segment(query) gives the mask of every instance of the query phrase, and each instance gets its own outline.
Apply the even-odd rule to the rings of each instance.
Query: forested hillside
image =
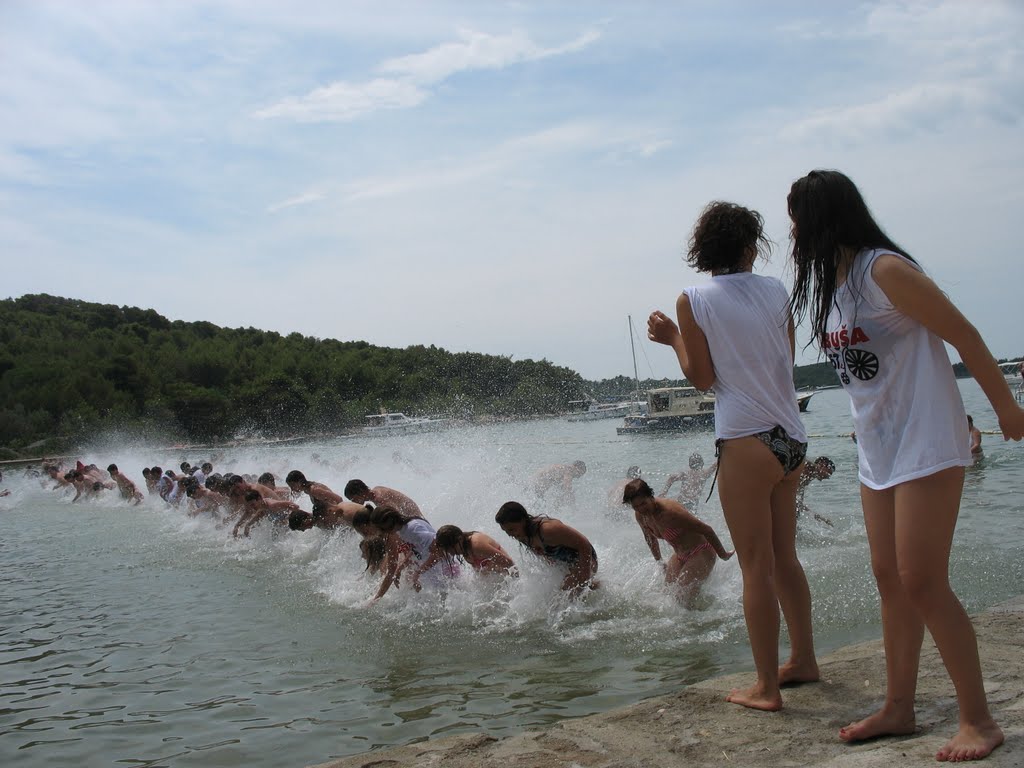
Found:
[[[40,294],[0,301],[0,459],[60,451],[103,430],[116,429],[149,438],[207,441],[227,440],[240,435],[282,436],[333,433],[362,425],[366,415],[384,410],[451,416],[471,420],[487,416],[510,418],[564,412],[572,400],[630,397],[637,384],[627,376],[586,382],[575,371],[549,363],[473,353],[452,353],[436,347],[382,348],[360,341],[344,342],[252,329],[225,329],[206,322],[172,322],[153,310],[98,304]],[[829,363],[796,367],[794,375],[796,387],[836,385],[837,379]],[[639,389],[683,385],[682,380],[643,380]],[[958,363],[958,376],[967,373]]]
[[[474,418],[484,414],[511,417],[563,411],[568,401],[584,397],[585,384],[577,373],[544,361],[522,360],[472,353],[451,353],[435,347],[384,348],[357,341],[347,342],[247,329],[225,329],[206,322],[172,322],[152,310],[98,304],[43,295],[30,295],[0,302],[0,446],[8,457],[28,451],[53,451],[108,427],[201,441],[231,438],[241,432],[280,436],[338,431],[363,423],[366,415],[384,410]]]

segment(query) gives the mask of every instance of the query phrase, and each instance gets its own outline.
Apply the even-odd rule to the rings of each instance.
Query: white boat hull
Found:
[[[436,431],[448,428],[453,424],[451,419],[416,418],[406,416],[402,414],[380,414],[382,415],[367,417],[380,422],[363,427],[364,434],[372,436],[401,435]]]

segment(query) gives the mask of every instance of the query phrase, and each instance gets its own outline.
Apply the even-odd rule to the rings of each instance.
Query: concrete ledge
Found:
[[[322,764],[319,768],[397,768],[401,766],[435,766],[442,768],[640,768],[727,766],[775,767],[884,768],[913,764],[935,764],[934,754],[956,730],[957,712],[954,692],[934,645],[927,636],[922,654],[918,693],[917,732],[911,736],[887,738],[850,746],[838,740],[837,729],[877,708],[886,690],[884,661],[881,640],[848,646],[820,660],[823,682],[784,690],[785,709],[778,713],[759,713],[724,702],[725,692],[752,681],[750,672],[716,678],[692,685],[670,696],[646,700],[632,706],[498,739],[482,734],[445,737],[408,746],[383,749]],[[983,764],[996,768],[1024,767],[1024,597],[1018,597],[974,617],[990,706],[1007,739]]]

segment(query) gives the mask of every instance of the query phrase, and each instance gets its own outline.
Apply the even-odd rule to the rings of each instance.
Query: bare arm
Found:
[[[685,507],[668,499],[664,499],[665,509],[663,513],[670,516],[675,524],[682,528],[691,530],[703,536],[712,546],[719,557],[724,560],[730,559],[734,553],[725,549],[717,534],[712,527],[689,512]]]
[[[436,543],[431,543],[428,556],[419,567],[414,570],[411,577],[411,583],[416,591],[420,590],[419,580],[420,576],[436,564],[441,559],[441,551],[437,548]]]
[[[1024,412],[1014,399],[1006,380],[978,331],[959,311],[932,280],[896,256],[887,254],[879,257],[872,267],[872,274],[879,286],[897,309],[917,321],[955,348],[987,397],[997,416],[1004,439],[1020,440],[1024,435]]]
[[[980,451],[981,449],[982,436],[980,431],[976,429],[972,429],[970,439],[970,450],[972,454]]]
[[[660,562],[662,558],[660,550],[660,546],[656,536],[640,517],[639,513],[635,513],[635,517],[638,524],[641,528],[644,538],[655,560]]]
[[[301,509],[298,505],[291,501],[278,499],[263,499],[263,510],[270,510],[297,511]]]
[[[393,541],[394,536],[389,536],[386,543],[387,553],[387,571],[378,591],[370,602],[375,602],[385,595],[397,578],[401,565],[399,548]]]
[[[667,478],[667,482],[664,488],[661,492],[661,496],[667,495],[668,492],[672,485],[679,481],[683,479],[684,474],[672,474]]]
[[[735,554],[734,551],[726,550],[713,528],[705,523],[701,522],[701,528],[699,532],[703,535],[712,546],[719,557],[724,560],[728,560]]]
[[[246,509],[241,515],[232,530],[232,536],[236,538],[238,537],[239,531],[242,525],[246,523],[256,514],[250,510]]]

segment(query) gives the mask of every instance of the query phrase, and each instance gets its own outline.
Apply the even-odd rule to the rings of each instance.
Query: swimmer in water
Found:
[[[685,507],[692,512],[698,509],[704,500],[703,490],[708,478],[714,474],[714,468],[705,468],[705,462],[703,456],[696,452],[689,457],[688,464],[689,469],[669,476],[660,496],[667,496],[671,487],[676,483],[680,483],[679,492],[676,499]]]
[[[337,504],[322,507],[315,512],[311,513],[300,510],[293,512],[288,519],[289,528],[294,531],[304,531],[314,527],[324,530],[332,531],[337,529],[351,527],[355,515],[367,509],[363,506],[352,502],[343,501]]]
[[[380,587],[371,602],[375,602],[381,599],[397,581],[402,565],[402,543],[412,552],[411,565],[416,568],[420,579],[426,578],[432,587],[443,588],[445,581],[458,575],[458,568],[452,563],[438,563],[428,570],[422,568],[430,553],[436,533],[432,526],[424,519],[405,515],[395,509],[388,507],[376,507],[370,515],[370,527],[385,540],[388,559],[388,570]]]
[[[554,464],[540,470],[532,478],[530,488],[538,498],[542,498],[553,490],[557,491],[556,502],[573,504],[575,500],[573,481],[583,476],[587,470],[586,464],[579,460],[569,464]]]
[[[535,554],[567,570],[560,589],[578,597],[586,588],[595,589],[600,586],[596,578],[598,566],[597,554],[591,543],[582,533],[558,520],[547,517],[530,515],[519,502],[509,501],[502,505],[496,515],[495,520],[505,533],[527,547]]]
[[[294,502],[263,497],[257,489],[250,489],[245,492],[244,499],[243,513],[236,523],[232,531],[232,536],[237,538],[239,530],[243,531],[243,536],[248,537],[253,526],[266,518],[277,524],[284,524],[288,522],[290,514],[301,510]]]
[[[655,497],[651,488],[644,480],[636,479],[627,484],[621,500],[633,508],[636,520],[656,561],[662,562],[659,539],[667,542],[674,551],[665,567],[665,583],[677,586],[681,598],[688,607],[692,607],[701,587],[711,573],[718,558],[728,561],[735,553],[725,549],[713,528],[696,517],[681,504],[672,499]]]
[[[798,518],[810,510],[804,500],[805,493],[812,480],[822,481],[830,478],[835,471],[835,463],[828,456],[820,456],[812,461],[806,462],[800,478],[796,503],[796,513]],[[817,513],[812,513],[815,519],[829,526],[834,527],[833,521]]]
[[[389,507],[396,510],[405,516],[425,519],[418,505],[407,495],[394,489],[383,486],[368,487],[366,483],[358,479],[352,479],[345,485],[344,495],[353,502],[362,505],[371,503],[377,507]]]
[[[117,485],[122,497],[123,498],[137,505],[143,500],[143,496],[132,481],[120,472],[116,464],[110,464],[107,470],[111,477]]]
[[[414,588],[419,589],[419,576],[440,561],[460,557],[477,572],[504,575],[517,575],[514,563],[506,551],[491,537],[481,532],[475,531],[465,532],[453,525],[445,525],[438,529],[429,556],[413,573],[411,578]]]
[[[315,513],[329,506],[343,502],[344,498],[322,483],[307,480],[304,474],[298,470],[292,470],[286,477],[286,484],[293,493],[304,493],[308,495],[312,503],[312,509]]]
[[[970,452],[975,459],[979,458],[983,455],[982,440],[982,435],[979,429],[975,426],[971,415],[967,415]]]
[[[622,498],[623,492],[627,484],[632,480],[640,478],[642,474],[640,466],[633,465],[626,470],[625,479],[618,481],[610,490],[608,496],[608,507],[617,511],[623,508],[624,504]]]

